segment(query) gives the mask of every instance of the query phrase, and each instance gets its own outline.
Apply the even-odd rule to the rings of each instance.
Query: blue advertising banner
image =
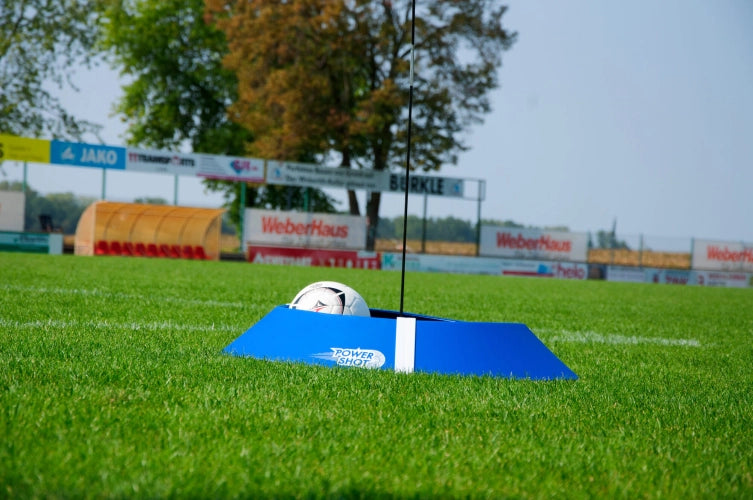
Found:
[[[118,147],[102,145],[96,145],[84,143],[76,143],[63,141],[51,140],[50,161],[52,164],[56,164],[124,170],[126,163],[126,149],[122,147]]]

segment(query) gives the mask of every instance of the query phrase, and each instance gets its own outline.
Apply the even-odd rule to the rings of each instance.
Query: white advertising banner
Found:
[[[710,286],[743,288],[750,286],[750,275],[742,272],[699,271],[691,270],[661,269],[648,268],[646,271],[646,282],[665,284]]]
[[[373,191],[383,191],[388,183],[389,172],[385,171],[365,170],[345,168],[322,167],[314,164],[287,162],[269,161],[266,178],[267,184],[277,184],[307,187],[326,187]]]
[[[125,170],[153,173],[193,176],[209,178],[261,183],[265,181],[264,159],[238,157],[208,154],[186,153],[174,153],[166,151],[126,148]]]
[[[753,287],[753,274],[748,273],[736,272],[697,271],[695,272],[697,284],[705,286],[733,287],[740,288]]]
[[[297,212],[285,212],[270,210],[246,209],[244,220],[244,235],[248,245],[264,245],[315,248],[363,249],[366,245],[367,218],[359,216]]]
[[[608,281],[625,282],[642,283],[647,282],[647,273],[645,269],[641,267],[634,267],[612,266],[611,265],[606,267],[606,274],[605,279]]]
[[[25,195],[23,192],[7,191],[0,191],[0,231],[23,231],[24,227],[25,209]]]
[[[159,173],[177,175],[185,175],[196,176],[198,172],[198,155],[183,153],[176,153],[165,151],[127,148],[125,170],[153,173]]]
[[[450,197],[458,197],[462,198],[464,194],[464,179],[433,176],[427,176],[411,174],[409,180],[409,193],[421,195],[430,195]],[[402,174],[390,174],[388,190],[394,192],[405,192],[406,184],[406,176]]]
[[[12,251],[44,253],[59,255],[63,253],[63,235],[60,233],[38,233],[10,232],[0,231],[0,251]]]
[[[197,154],[198,164],[197,175],[201,177],[258,183],[265,182],[264,159],[235,157],[219,155]]]
[[[753,243],[735,242],[727,242],[695,239],[693,244],[691,268],[696,269],[726,271],[740,271],[753,272]]]
[[[560,260],[579,262],[587,262],[588,233],[561,232],[522,228],[509,228],[482,224],[480,238],[480,255],[496,257],[527,259]]]
[[[610,281],[635,282],[682,285],[692,285],[718,287],[725,287],[744,288],[753,286],[753,274],[742,272],[706,271],[675,269],[645,268],[635,267],[607,266],[606,280]]]
[[[435,255],[425,254],[406,254],[406,271],[434,272],[464,274],[499,275],[502,271],[499,259],[476,257]],[[402,254],[384,252],[382,256],[381,268],[384,270],[401,271],[402,267]]]
[[[517,260],[493,258],[415,254],[406,254],[406,270],[413,271],[495,275],[586,280],[588,273],[587,264],[575,263],[566,263],[553,261]],[[381,268],[385,270],[402,270],[402,253],[383,253]]]
[[[266,182],[270,184],[277,184],[307,187],[322,187],[337,188],[383,192],[404,192],[406,187],[406,177],[402,174],[397,174],[386,171],[365,170],[345,168],[325,167],[313,164],[290,162],[275,162],[269,161],[267,171]],[[418,195],[427,195],[462,198],[464,194],[464,180],[459,178],[418,175],[410,175],[409,192]]]

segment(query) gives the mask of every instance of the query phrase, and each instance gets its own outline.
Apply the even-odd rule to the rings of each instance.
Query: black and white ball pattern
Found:
[[[305,310],[324,313],[370,317],[370,311],[364,299],[353,289],[341,283],[329,281],[312,283],[300,291],[289,305],[291,309]]]

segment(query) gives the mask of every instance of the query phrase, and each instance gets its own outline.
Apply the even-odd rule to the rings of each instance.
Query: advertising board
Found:
[[[275,247],[254,245],[247,248],[247,261],[254,263],[305,266],[353,268],[372,269],[379,269],[380,265],[379,253],[347,250],[311,249],[303,248]]]
[[[434,176],[427,176],[411,174],[409,182],[409,193],[420,195],[432,195],[450,197],[458,197],[462,198],[464,195],[464,183],[463,179]],[[406,187],[406,176],[401,174],[389,174],[389,180],[388,191],[397,192],[404,192]]]
[[[643,283],[647,282],[646,273],[644,268],[637,267],[615,266],[606,266],[606,274],[605,279],[608,281],[624,282]]]
[[[383,170],[328,167],[315,164],[284,161],[268,161],[263,159],[198,153],[185,153],[54,140],[50,141],[4,134],[0,134],[0,160],[24,161],[62,165],[124,170],[138,172],[191,176],[218,179],[307,187],[338,188],[379,192],[405,192],[406,179],[404,175]],[[462,198],[464,194],[464,179],[413,174],[408,185],[409,193]]]
[[[606,279],[610,281],[683,285],[689,285],[743,288],[753,286],[753,274],[742,272],[712,271],[676,269],[647,268],[616,266],[607,266]]]
[[[127,148],[126,166],[126,170],[131,171],[180,175],[196,176],[198,171],[198,155],[183,153],[176,153],[165,151]]]
[[[649,268],[645,270],[646,274],[646,282],[650,282],[662,284],[689,285],[729,287],[742,288],[750,286],[750,279],[752,275],[746,273],[740,272],[707,271],[664,269]]]
[[[196,175],[207,178],[243,181],[257,183],[263,183],[265,179],[264,172],[264,159],[252,158],[232,157],[219,155],[199,154],[196,156],[198,160],[198,167]]]
[[[436,272],[464,274],[473,274],[496,275],[501,274],[500,259],[477,257],[454,256],[415,254],[406,254],[405,266],[407,271]],[[383,270],[402,271],[402,253],[382,253],[382,260],[381,267]]]
[[[342,168],[325,167],[313,164],[290,162],[269,161],[266,178],[267,184],[277,184],[307,187],[326,187],[373,191],[384,191],[387,184],[389,173],[385,171],[366,170]]]
[[[495,275],[573,279],[587,279],[588,271],[586,264],[566,262],[474,257],[415,254],[406,254],[406,270],[413,271]],[[402,267],[402,253],[382,253],[381,269],[399,271]]]
[[[24,227],[25,205],[25,195],[23,192],[11,191],[0,191],[0,231],[23,231]]]
[[[326,167],[313,164],[290,162],[269,162],[267,171],[266,180],[268,184],[279,184],[306,187],[323,187],[385,192],[405,192],[406,180],[405,175],[381,171],[330,167]],[[409,180],[409,192],[418,195],[427,195],[451,197],[464,197],[464,179],[412,174]]]
[[[247,209],[244,218],[244,233],[247,245],[263,245],[314,248],[364,249],[366,244],[367,218],[360,216],[298,212],[286,212],[270,210]]]
[[[704,286],[716,286],[723,287],[744,288],[753,286],[753,273],[733,272],[701,271],[695,271],[697,284]]]
[[[63,250],[63,235],[59,233],[38,233],[10,232],[0,231],[0,250],[5,251],[12,251],[38,253],[46,253],[60,255]]]
[[[691,268],[701,270],[728,271],[736,271],[753,272],[753,243],[720,241],[696,239],[693,242]]]
[[[35,162],[36,163],[50,163],[50,141],[38,139],[21,137],[5,134],[0,134],[0,161],[7,160]]]
[[[480,255],[494,257],[499,257],[523,259],[562,260],[577,262],[586,262],[587,258],[588,238],[588,233],[561,232],[527,228],[510,228],[488,225],[482,225],[480,235]]]
[[[118,147],[52,140],[50,147],[50,162],[53,164],[103,168],[123,170],[126,162],[125,157],[126,153],[126,149],[122,147]]]
[[[588,276],[588,266],[583,263],[552,261],[520,260],[503,260],[502,275],[511,276],[546,277],[552,278],[586,280]]]

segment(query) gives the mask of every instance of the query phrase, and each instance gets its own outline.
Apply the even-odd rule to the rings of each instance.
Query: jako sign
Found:
[[[125,158],[126,152],[125,148],[81,143],[76,143],[53,140],[51,143],[50,154],[50,163],[56,164],[124,170],[125,168]]]
[[[480,255],[496,257],[554,260],[564,260],[576,262],[585,262],[587,258],[587,251],[588,237],[587,233],[579,233],[548,231],[536,229],[520,228],[509,228],[485,225],[481,227],[480,244]]]
[[[366,217],[343,215],[293,212],[286,212],[267,210],[247,209],[245,214],[244,233],[248,244],[273,245],[313,248],[333,248],[364,249],[366,242]]]

